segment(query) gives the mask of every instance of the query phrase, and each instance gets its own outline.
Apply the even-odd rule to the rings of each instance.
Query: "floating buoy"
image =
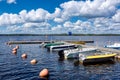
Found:
[[[39,73],[39,77],[44,78],[48,78],[49,77],[49,73],[48,69],[44,69]]]
[[[11,50],[16,51],[17,51],[17,48],[14,48]]]
[[[15,50],[13,50],[12,53],[15,54],[18,52]]]
[[[34,65],[38,62],[36,61],[38,60],[34,59],[29,62],[33,65]]]
[[[15,48],[18,49],[19,49],[19,48],[18,44]]]
[[[24,59],[28,58],[27,57],[27,53],[26,55],[25,53],[20,56]]]

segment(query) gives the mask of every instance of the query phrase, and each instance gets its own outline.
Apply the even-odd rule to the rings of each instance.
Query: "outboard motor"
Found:
[[[60,58],[64,58],[64,50],[60,50],[58,53],[59,57]]]

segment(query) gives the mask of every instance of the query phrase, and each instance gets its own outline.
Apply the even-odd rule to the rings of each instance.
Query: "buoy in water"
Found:
[[[14,48],[11,50],[16,51],[17,51],[17,48]]]
[[[34,59],[29,62],[33,65],[34,65],[38,62],[36,61],[38,60]]]
[[[17,54],[17,51],[15,50],[12,51],[13,54]]]
[[[39,77],[44,78],[48,78],[49,77],[49,73],[48,69],[44,69],[39,73]]]
[[[18,44],[15,48],[18,49],[19,49],[19,48]]]
[[[27,57],[27,53],[26,55],[25,53],[20,56],[24,59],[28,58]]]

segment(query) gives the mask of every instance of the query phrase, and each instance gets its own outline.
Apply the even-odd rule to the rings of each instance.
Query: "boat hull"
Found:
[[[79,58],[79,54],[83,53],[82,54],[89,52],[91,53],[92,52],[96,52],[97,49],[89,49],[91,50],[86,50],[75,52],[67,54],[63,54],[65,55],[65,59],[70,59],[75,58]]]
[[[51,46],[62,45],[64,45],[64,43],[49,43],[43,46],[46,48],[49,48]]]
[[[98,57],[95,58],[95,56],[91,56],[94,57],[94,58],[86,58],[80,61],[84,64],[95,64],[109,62],[114,62],[115,60],[115,55],[117,54],[111,54],[109,55],[102,55],[102,56],[98,58]],[[103,56],[104,56],[104,57],[103,58]]]
[[[117,49],[120,49],[120,47],[113,47],[105,46],[105,48]]]
[[[83,60],[83,64],[94,64],[107,62],[112,61],[114,61],[114,57],[106,57],[108,58],[104,58],[94,59],[87,59]]]
[[[114,43],[113,45],[109,45],[103,46],[106,48],[118,49],[120,49],[120,43]]]
[[[84,48],[80,49],[72,49],[63,51],[59,51],[58,54],[61,59],[61,57],[67,59],[79,58],[79,54],[81,53],[85,54],[83,53],[90,52],[94,52],[95,51],[96,53],[97,48]]]
[[[77,48],[77,46],[75,45],[61,45],[57,46],[51,46],[48,48],[46,49],[49,51],[59,51],[64,50]]]

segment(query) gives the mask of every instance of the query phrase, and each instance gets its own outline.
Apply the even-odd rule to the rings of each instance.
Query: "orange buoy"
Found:
[[[34,65],[38,62],[36,61],[38,60],[34,59],[29,62],[33,65]]]
[[[16,48],[11,49],[14,51],[15,51],[18,49]]]
[[[24,59],[28,58],[27,57],[27,53],[26,55],[25,53],[20,56]]]
[[[49,73],[48,69],[44,69],[39,73],[39,77],[44,78],[48,78],[49,77]]]
[[[18,52],[15,50],[13,50],[12,53],[15,54]]]
[[[19,48],[18,44],[15,48],[18,49],[19,49]]]

